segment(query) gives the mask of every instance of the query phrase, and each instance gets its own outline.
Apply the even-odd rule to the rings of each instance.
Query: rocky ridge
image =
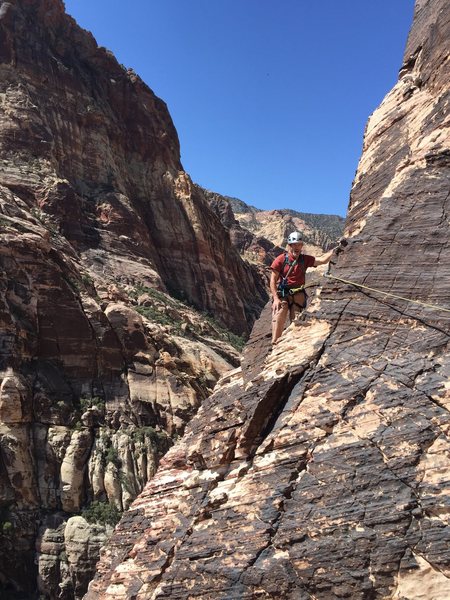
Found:
[[[315,252],[319,249],[328,249],[336,245],[343,232],[345,219],[337,215],[332,215],[305,213],[290,209],[262,210],[247,204],[241,200],[235,198],[223,197],[230,206],[239,224],[256,235],[268,239],[276,246],[284,245],[288,234],[295,229],[303,233],[306,245],[310,247],[311,252]]]
[[[158,471],[122,519],[103,554],[86,599],[228,599],[281,598],[301,600],[370,599],[444,600],[450,596],[449,458],[450,454],[450,307],[449,180],[450,176],[449,69],[450,6],[443,0],[418,0],[398,82],[367,122],[363,153],[353,187],[345,232],[350,244],[337,256],[326,284],[299,321],[290,326],[274,349],[269,348],[269,306],[263,311],[244,353],[241,367],[223,377],[215,393],[206,400],[187,428],[184,436],[165,456]]]

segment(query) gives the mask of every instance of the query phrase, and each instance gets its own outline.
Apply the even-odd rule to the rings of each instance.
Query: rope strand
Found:
[[[402,296],[387,292],[374,288],[348,280],[341,278],[335,276],[328,273],[324,273],[325,277],[337,280],[360,288],[365,289],[398,299],[403,300],[409,303],[413,303],[429,308],[436,310],[444,311],[450,313],[450,309],[436,305],[428,303],[423,302],[418,300],[410,299]]]

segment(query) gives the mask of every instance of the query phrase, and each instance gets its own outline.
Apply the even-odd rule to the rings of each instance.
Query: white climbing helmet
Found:
[[[288,236],[287,243],[290,244],[295,243],[302,242],[302,237],[300,232],[296,231],[294,231]]]

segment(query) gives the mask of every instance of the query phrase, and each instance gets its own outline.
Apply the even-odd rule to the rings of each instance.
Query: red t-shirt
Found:
[[[307,268],[314,267],[315,257],[302,254],[297,263],[292,269],[288,278],[288,285],[291,287],[299,287],[305,284],[305,273]],[[284,277],[288,272],[290,267],[289,265],[296,259],[288,252],[289,264],[285,262],[285,252],[276,258],[271,265],[271,269],[280,275],[280,277]]]

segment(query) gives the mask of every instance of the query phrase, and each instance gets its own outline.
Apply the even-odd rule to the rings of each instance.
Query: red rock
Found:
[[[448,41],[450,34],[450,5],[442,0],[418,1],[399,81],[368,121],[361,160],[352,191],[345,231],[350,242],[336,258],[331,275],[302,317],[285,332],[275,348],[268,350],[265,334],[269,327],[267,307],[244,354],[242,369],[228,375],[191,421],[182,440],[168,452],[161,467],[134,504],[133,519],[150,518],[151,530],[136,531],[126,516],[108,544],[86,599],[127,598],[177,599],[290,598],[330,600],[338,598],[404,598],[445,600],[450,596],[449,448],[450,414],[449,303],[450,289],[448,107],[449,90]],[[425,306],[341,281],[348,280],[388,293],[433,305]]]
[[[93,569],[100,545],[84,540],[85,548],[54,560],[34,548],[43,519],[48,517],[48,539],[67,526],[54,516],[64,509],[72,517],[96,501],[126,508],[153,474],[173,435],[179,435],[220,376],[239,361],[237,351],[224,339],[225,332],[246,337],[265,300],[264,285],[232,247],[227,233],[182,168],[177,134],[166,106],[133,71],[126,71],[108,50],[98,47],[93,37],[65,14],[62,0],[14,0],[0,3],[0,54],[2,110],[0,114],[0,317],[2,325],[0,356],[0,582],[25,595],[40,593],[67,598],[80,597]],[[137,298],[144,291],[154,300],[138,315]],[[214,314],[216,322],[206,321],[205,313]]]

